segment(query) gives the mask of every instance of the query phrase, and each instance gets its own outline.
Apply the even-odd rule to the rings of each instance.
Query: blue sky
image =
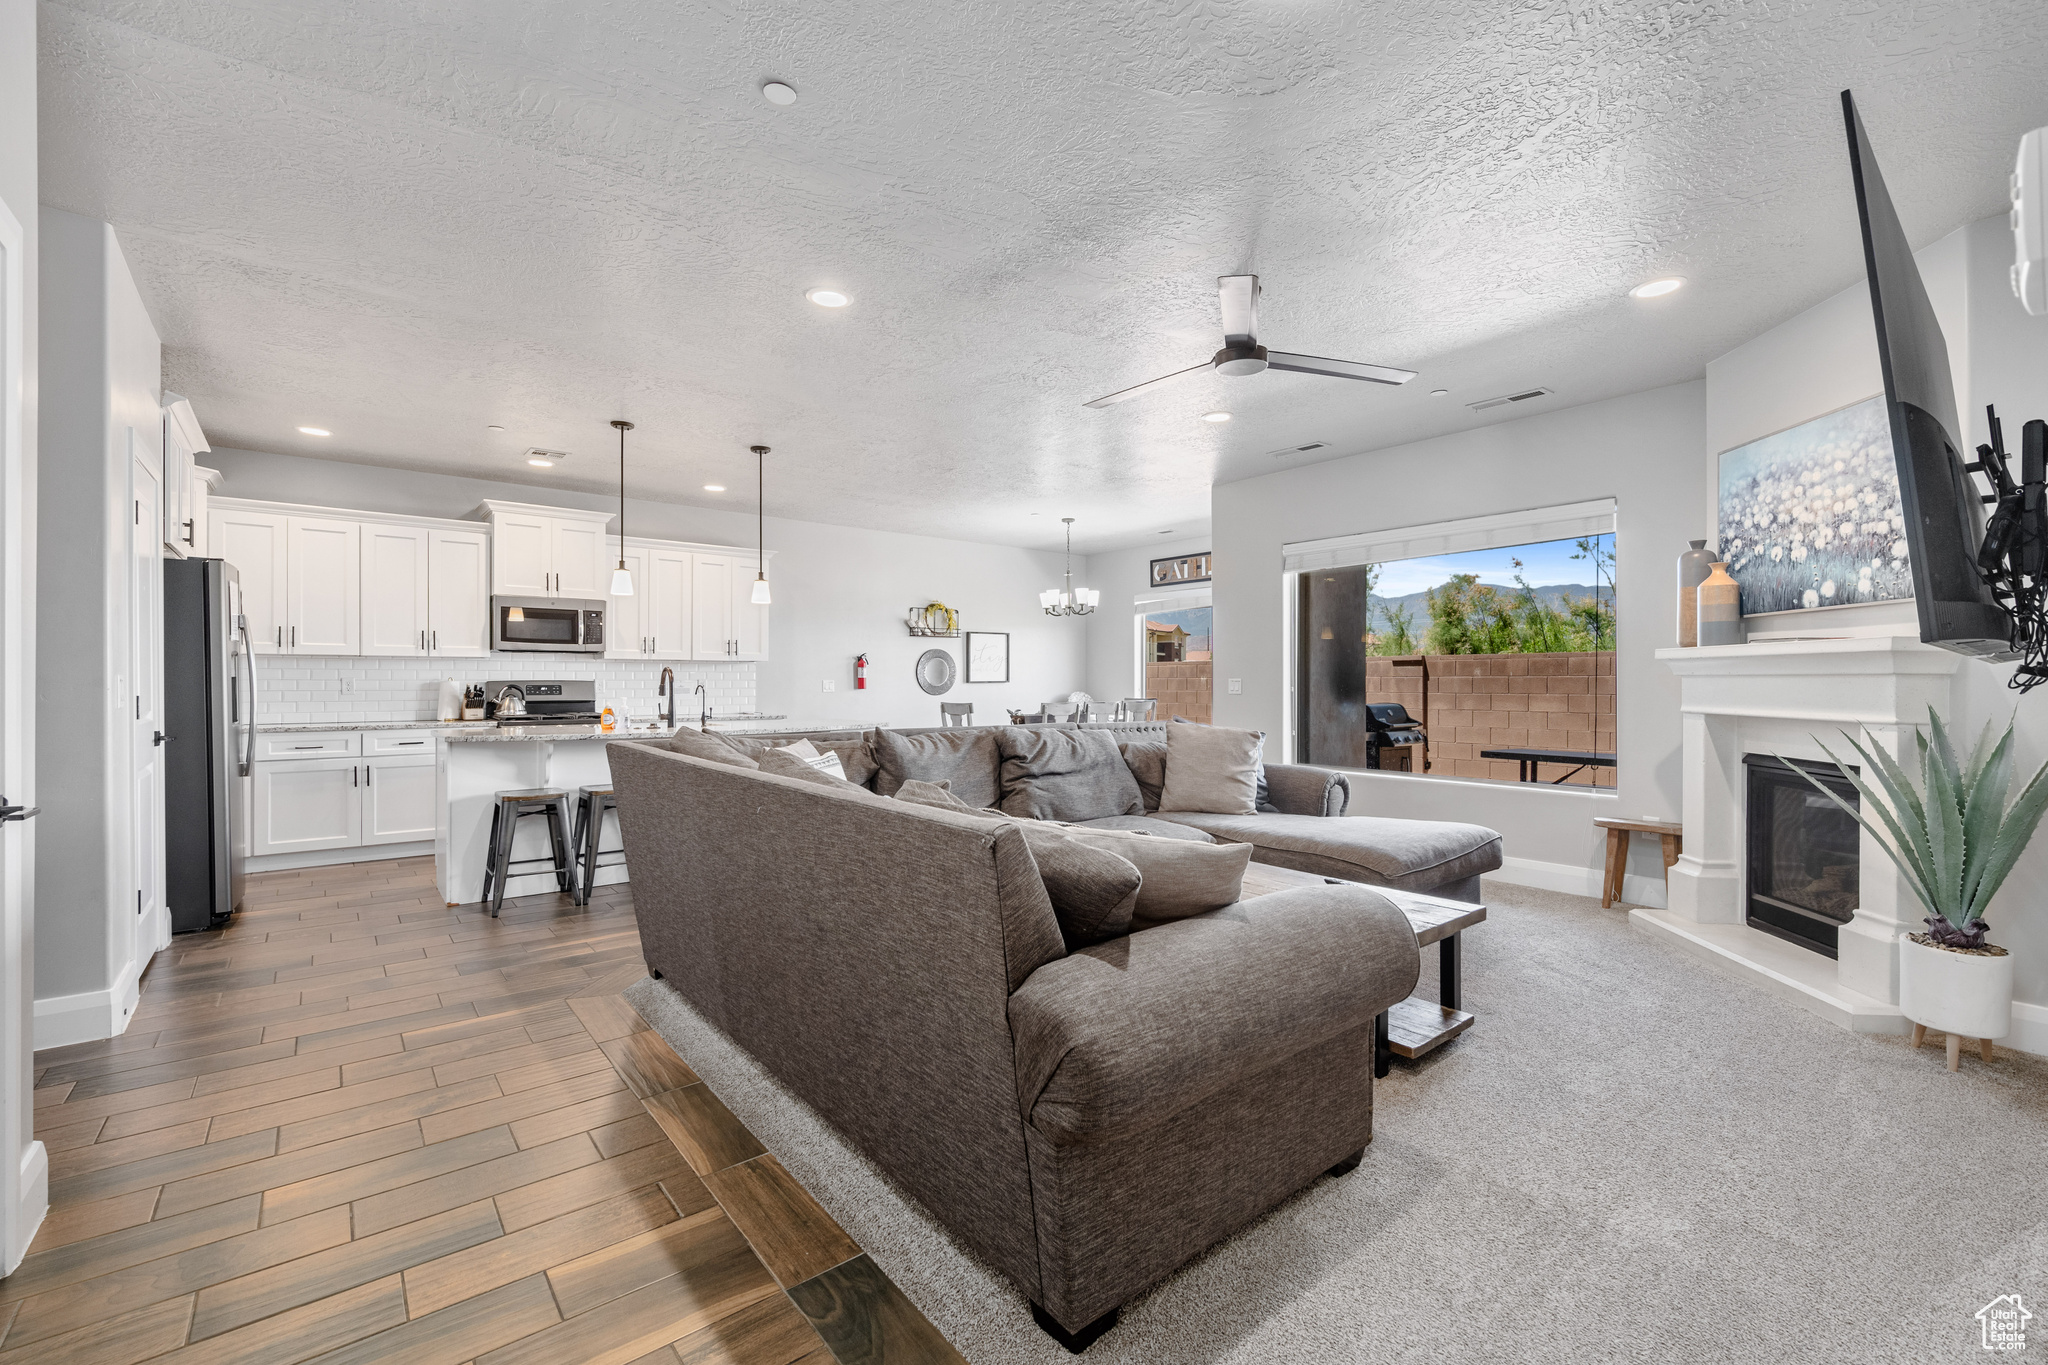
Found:
[[[1574,540],[1560,540],[1520,546],[1390,562],[1380,565],[1374,592],[1378,597],[1399,597],[1443,584],[1456,573],[1478,573],[1481,582],[1509,585],[1515,572],[1512,561],[1520,558],[1524,575],[1532,588],[1552,584],[1595,584],[1594,569],[1591,560],[1570,558],[1576,552]]]

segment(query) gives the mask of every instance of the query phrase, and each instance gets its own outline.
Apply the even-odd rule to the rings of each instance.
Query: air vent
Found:
[[[1304,444],[1289,446],[1269,452],[1269,456],[1273,458],[1280,458],[1317,451],[1328,447],[1329,443],[1321,441],[1312,441]]]
[[[522,457],[531,460],[546,460],[552,462],[559,462],[569,458],[569,452],[533,447],[522,451]]]
[[[1545,387],[1537,387],[1468,404],[1469,409],[1476,412],[1507,405],[1525,402],[1550,395],[1553,391]]]

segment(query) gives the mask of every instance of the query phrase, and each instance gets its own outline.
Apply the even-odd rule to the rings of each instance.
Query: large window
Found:
[[[1298,761],[1462,778],[1612,788],[1616,777],[1615,637],[1617,632],[1612,504],[1598,504],[1288,548],[1298,593],[1294,749]],[[1575,533],[1506,543],[1517,530],[1567,530]],[[1387,704],[1404,708],[1409,729]],[[1396,556],[1404,548],[1440,551]]]
[[[1209,723],[1212,718],[1213,655],[1210,606],[1171,608],[1164,604],[1139,612],[1141,695],[1157,700],[1160,721],[1178,715],[1188,720]]]

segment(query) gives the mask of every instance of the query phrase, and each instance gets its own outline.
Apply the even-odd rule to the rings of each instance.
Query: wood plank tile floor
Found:
[[[644,975],[628,884],[599,888],[586,908],[554,893],[508,901],[496,922],[479,906],[446,907],[427,858],[253,875],[242,912],[222,931],[180,937],[151,964],[132,1023],[123,1037],[36,1054],[36,1131],[50,1149],[51,1211],[22,1266],[0,1283],[0,1365],[300,1365],[403,1361],[410,1365],[853,1365],[960,1361],[940,1334],[618,994]]]

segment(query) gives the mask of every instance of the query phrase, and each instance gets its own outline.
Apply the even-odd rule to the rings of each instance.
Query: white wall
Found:
[[[1211,547],[1208,532],[1192,536],[1157,539],[1158,543],[1112,552],[1099,552],[1088,559],[1085,585],[1102,593],[1098,611],[1087,619],[1088,645],[1088,683],[1084,689],[1105,709],[1122,697],[1143,695],[1137,671],[1136,599],[1156,595],[1149,585],[1150,560],[1208,551]]]
[[[42,213],[40,266],[43,358],[39,532],[38,707],[39,802],[36,943],[36,1032],[41,1046],[107,1036],[124,1028],[145,959],[135,931],[127,544],[131,448],[152,459],[160,457],[160,345],[110,226],[47,207]]]
[[[1212,518],[1218,574],[1215,586],[1216,676],[1244,678],[1244,693],[1234,696],[1218,686],[1216,721],[1281,734],[1287,711],[1282,545],[1291,542],[1609,497],[1617,499],[1617,788],[1611,793],[1537,785],[1363,773],[1354,776],[1352,813],[1480,823],[1503,833],[1507,877],[1584,894],[1598,894],[1605,835],[1590,824],[1595,815],[1626,814],[1672,819],[1679,815],[1680,735],[1676,679],[1651,655],[1676,635],[1673,565],[1689,539],[1711,534],[1695,490],[1703,487],[1704,386],[1691,382],[1222,486],[1213,491]],[[1646,845],[1635,851],[1627,894],[1639,903],[1661,904],[1661,859]]]
[[[20,229],[21,332],[15,341],[18,388],[0,399],[0,417],[15,420],[15,463],[0,488],[0,652],[6,659],[5,733],[0,735],[0,779],[11,802],[34,804],[37,798],[33,740],[35,721],[37,418],[38,372],[38,156],[36,0],[0,0],[0,206]],[[47,1157],[34,1137],[31,1094],[34,978],[34,864],[37,824],[10,822],[0,834],[0,875],[6,886],[0,897],[0,1022],[0,1276],[16,1267],[47,1210]],[[0,335],[0,352],[11,343]]]
[[[1044,616],[1035,595],[1060,581],[1061,554],[770,518],[765,520],[773,594],[770,658],[757,665],[757,701],[761,710],[791,716],[793,724],[937,725],[939,701],[973,701],[978,722],[1002,721],[1005,706],[1025,706],[1081,688],[1086,674],[1086,628]],[[226,477],[221,495],[417,515],[467,518],[485,497],[592,509],[617,508],[614,499],[519,485],[216,447],[206,459]],[[957,609],[968,628],[1011,632],[1011,683],[965,684],[963,640],[914,639],[902,623],[907,608],[937,599]],[[753,514],[629,499],[628,528],[632,535],[751,547],[757,534]],[[963,677],[944,698],[926,696],[913,682],[914,661],[928,647],[947,650]],[[868,690],[853,691],[853,658],[864,651],[870,658]],[[767,494],[775,501],[772,465]]]
[[[2011,295],[2007,276],[2013,241],[2003,215],[1969,224],[1917,253],[1922,275],[1947,339],[1965,440],[1972,446],[1989,439],[1984,404],[1998,407],[2010,451],[2017,453],[2024,420],[2048,417],[2048,319],[2028,317]],[[1862,282],[1709,364],[1707,382],[1708,452],[1720,451],[1883,390],[1866,287]],[[2015,952],[2017,1020],[2032,1050],[2048,1050],[2048,917],[2044,917],[2040,891],[2048,882],[2048,839],[2037,837],[1990,908],[1993,938]],[[2017,765],[2027,774],[2048,760],[2048,691],[2022,697],[2006,688],[2012,667],[1965,660],[1956,676],[1951,722],[1971,737],[1987,722],[2017,721]],[[1822,630],[1880,624],[1916,625],[1913,605],[1909,602],[1751,618],[1750,628]],[[1702,517],[1711,518],[1713,489],[1702,488]]]

